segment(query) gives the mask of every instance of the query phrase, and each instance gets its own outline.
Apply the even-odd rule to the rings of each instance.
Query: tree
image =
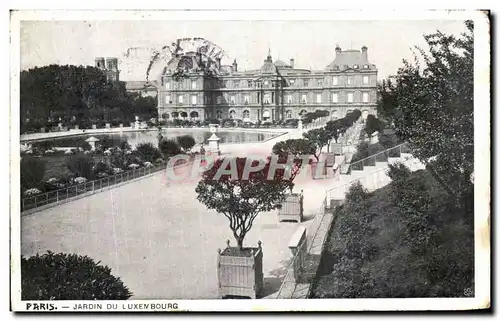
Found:
[[[139,96],[132,101],[133,111],[134,115],[137,115],[145,119],[156,118],[158,117],[157,108],[158,103],[156,97],[147,96],[147,97]]]
[[[270,172],[271,166],[268,160],[262,169],[250,173],[245,177],[245,167],[251,165],[254,169],[259,165],[259,161],[245,158],[218,158],[212,168],[204,172],[201,179],[196,188],[198,195],[197,199],[209,209],[213,209],[222,214],[229,220],[229,225],[237,244],[239,250],[243,251],[243,242],[246,235],[250,230],[254,221],[259,213],[279,209],[286,196],[286,190],[293,186],[293,182],[284,178],[284,171],[278,169],[274,174]],[[229,170],[230,174],[226,174]]]
[[[314,147],[315,145],[315,151],[313,155],[314,155],[317,161],[319,161],[319,158],[321,154],[323,147],[327,145],[331,139],[331,134],[324,128],[316,128],[318,129],[313,129],[303,134],[303,137],[309,141]]]
[[[457,198],[472,187],[469,178],[473,171],[474,159],[473,100],[474,76],[474,59],[473,22],[466,21],[467,32],[458,37],[439,32],[423,36],[429,47],[429,54],[418,48],[417,49],[426,66],[422,67],[416,55],[413,65],[405,61],[392,82],[383,83],[379,91],[380,99],[378,109],[392,113],[397,135],[402,139],[409,142],[414,155],[426,165],[433,175],[450,194]]]
[[[142,97],[135,93],[127,92],[124,82],[114,81],[108,82],[104,70],[89,66],[57,65],[41,66],[20,72],[20,119],[22,131],[37,129],[41,127],[57,125],[60,117],[62,122],[80,126],[80,128],[89,128],[92,123],[103,127],[106,122],[114,124],[122,123],[128,120],[133,121],[135,115],[148,119],[157,117],[157,102],[155,97]]]
[[[159,158],[162,158],[162,154],[160,150],[151,143],[141,143],[136,146],[137,153],[138,152],[145,161],[153,163],[154,162]]]
[[[337,144],[338,140],[338,139],[343,128],[344,127],[341,121],[342,120],[332,120],[328,122],[327,123],[325,127],[325,128],[329,133],[332,139],[333,138]]]
[[[165,159],[182,153],[181,149],[177,142],[175,140],[167,139],[162,139],[159,143],[159,148]]]
[[[124,300],[128,299],[133,295],[130,291],[123,283],[120,278],[113,276],[109,267],[101,265],[97,262],[87,256],[75,255],[77,254],[54,253],[49,251],[47,254],[33,256],[28,258],[21,257],[21,292],[22,300]]]
[[[293,157],[293,163],[294,165],[291,172],[291,180],[293,180],[300,171],[303,164],[304,156],[314,155],[315,151],[315,147],[309,140],[305,139],[289,139],[289,140],[277,142],[272,149],[272,153],[279,156],[278,162],[281,164],[285,164],[289,157]]]
[[[381,132],[383,128],[383,126],[380,120],[375,117],[375,116],[371,114],[367,116],[365,127],[364,129],[369,138],[371,139],[373,134],[376,132]]]
[[[20,166],[21,191],[27,190],[31,188],[37,188],[41,186],[43,178],[45,173],[46,167],[46,162],[41,159],[23,155],[21,159]]]
[[[177,137],[177,142],[181,149],[186,153],[190,151],[194,146],[196,143],[194,138],[190,135],[183,135]]]

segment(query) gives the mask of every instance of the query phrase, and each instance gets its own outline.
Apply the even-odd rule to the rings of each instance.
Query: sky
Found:
[[[350,49],[360,50],[362,46],[368,47],[368,60],[379,68],[378,78],[382,79],[395,73],[402,64],[402,59],[413,59],[412,50],[413,46],[428,48],[422,36],[439,30],[447,34],[459,35],[466,30],[463,21],[449,20],[422,20],[330,21],[308,20],[259,21],[255,20],[223,21],[192,20],[174,21],[130,20],[126,21],[108,20],[78,21],[22,21],[20,33],[20,61],[22,70],[37,66],[54,64],[94,65],[94,57],[115,57],[119,58],[120,81],[145,80],[151,52],[148,48],[160,48],[164,45],[171,44],[176,38],[193,37],[202,37],[220,46],[228,54],[223,60],[223,64],[229,64],[236,58],[239,70],[257,69],[262,65],[269,48],[274,61],[278,59],[288,62],[290,58],[295,58],[295,67],[316,70],[325,68],[335,57],[334,47],[338,44],[343,50]],[[151,73],[154,78],[161,70],[162,66],[156,64]],[[127,48],[138,48],[128,57],[124,56]]]

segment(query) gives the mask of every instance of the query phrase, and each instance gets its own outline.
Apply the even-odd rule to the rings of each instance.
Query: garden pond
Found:
[[[156,145],[158,141],[158,136],[159,132],[156,129],[151,131],[131,132],[97,134],[87,134],[70,137],[52,138],[42,141],[35,142],[35,145],[45,142],[50,142],[49,144],[54,147],[73,147],[78,146],[89,137],[93,136],[99,139],[104,139],[117,145],[126,140],[132,148],[141,143],[152,143]],[[220,143],[246,143],[266,141],[278,135],[277,133],[267,132],[233,131],[225,131],[223,130],[216,133],[220,139]],[[162,129],[161,134],[165,139],[172,139],[184,135],[191,135],[195,139],[196,143],[207,143],[207,139],[213,134],[208,129],[204,130],[197,130]]]

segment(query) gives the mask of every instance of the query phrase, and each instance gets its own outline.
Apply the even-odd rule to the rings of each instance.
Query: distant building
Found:
[[[95,60],[95,67],[96,67],[102,70],[106,73],[107,79],[109,81],[120,81],[119,77],[120,71],[118,67],[118,58],[108,57],[110,58],[96,57]],[[145,81],[125,81],[126,91],[133,92],[137,92],[140,96],[145,97],[149,96],[153,97],[157,97],[157,92],[156,81],[149,82]]]
[[[102,57],[98,57],[96,58],[95,59],[95,67],[96,67],[102,70],[106,73],[108,81],[119,81],[119,74],[120,72],[118,68],[118,59],[113,57],[104,58]]]
[[[158,114],[165,119],[179,118],[197,120],[212,118],[220,119],[229,118],[248,120],[282,120],[298,118],[305,113],[317,110],[328,110],[332,119],[341,118],[354,109],[359,109],[365,119],[368,114],[376,114],[376,101],[377,67],[370,63],[367,56],[368,49],[364,47],[359,50],[342,50],[337,45],[334,60],[322,70],[313,70],[297,68],[293,58],[287,63],[279,60],[273,61],[270,51],[259,70],[239,71],[236,60],[230,65],[221,65],[221,58],[202,57],[201,53],[192,52],[175,56],[170,60],[157,80],[158,96]],[[206,74],[207,65],[216,72]],[[179,71],[182,71],[183,77],[178,77]]]
[[[157,92],[156,81],[149,82],[145,81],[127,81],[126,83],[125,81],[126,89],[127,91],[131,92],[135,92],[139,94],[140,96],[145,97],[155,97],[157,96]]]

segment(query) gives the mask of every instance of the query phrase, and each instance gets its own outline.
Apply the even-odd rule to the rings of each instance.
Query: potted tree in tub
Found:
[[[292,182],[298,174],[303,170],[307,170],[307,166],[309,163],[309,156],[315,154],[315,145],[308,140],[304,139],[291,139],[279,142],[274,145],[272,150],[273,154],[273,157],[278,157],[278,164],[287,164],[291,166],[289,175]],[[299,223],[303,220],[303,192],[299,193],[293,193],[293,184],[290,189],[290,193],[286,195],[278,214],[278,221],[295,221]]]
[[[263,253],[260,241],[257,247],[244,247],[243,242],[259,213],[271,211],[280,208],[287,191],[293,185],[292,181],[284,178],[284,170],[278,169],[273,173],[269,160],[258,160],[247,158],[219,158],[214,163],[213,167],[203,173],[202,178],[196,188],[197,198],[200,202],[222,214],[228,219],[230,228],[236,241],[236,246],[232,246],[228,240],[225,250],[219,250],[217,271],[219,295],[222,298],[229,296],[249,297],[254,299],[258,297],[263,285]]]

